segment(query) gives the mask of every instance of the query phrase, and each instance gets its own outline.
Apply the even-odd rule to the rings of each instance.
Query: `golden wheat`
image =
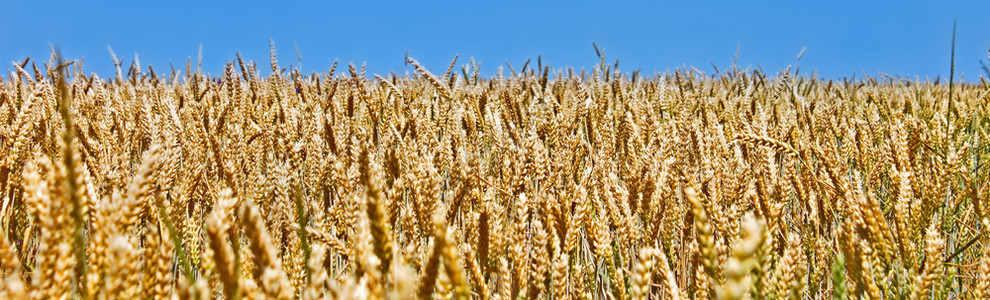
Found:
[[[297,69],[281,69],[272,43],[269,77],[261,77],[254,61],[229,62],[220,76],[205,75],[189,61],[184,75],[131,70],[110,80],[65,68],[70,62],[31,72],[18,63],[0,85],[0,298],[294,299],[527,298],[557,299],[980,298],[990,296],[990,191],[987,171],[990,86],[963,83],[949,87],[931,81],[831,80],[783,72],[776,75],[736,68],[712,75],[687,68],[652,77],[630,76],[602,62],[590,72],[551,68],[542,62],[488,78],[478,76],[480,64],[473,60],[455,73],[456,57],[441,78],[412,58],[415,75],[366,77],[364,68],[349,64],[348,76],[330,73],[305,76]]]

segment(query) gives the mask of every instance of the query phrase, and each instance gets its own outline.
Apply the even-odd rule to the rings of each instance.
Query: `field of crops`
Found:
[[[497,75],[483,78],[474,60],[429,69],[410,58],[410,73],[374,76],[355,64],[312,75],[278,65],[273,51],[270,66],[237,59],[229,62],[221,75],[204,75],[194,61],[169,72],[119,63],[115,79],[86,75],[79,61],[24,61],[0,79],[0,299],[397,299],[424,298],[463,299],[855,299],[990,298],[990,226],[988,84],[907,81],[889,77],[844,80],[819,79],[791,72],[731,68],[707,74],[689,68],[645,77],[604,60],[588,70],[555,69],[541,61],[499,67]]]

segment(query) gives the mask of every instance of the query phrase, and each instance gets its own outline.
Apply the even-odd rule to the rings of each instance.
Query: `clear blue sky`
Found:
[[[808,47],[800,63],[803,72],[817,71],[820,75],[835,78],[881,72],[924,79],[948,75],[952,21],[958,20],[956,71],[967,81],[977,81],[990,44],[990,1],[618,1],[532,2],[524,1],[350,1],[335,3],[320,1],[282,2],[276,1],[75,1],[69,2],[0,0],[0,70],[12,70],[10,62],[29,57],[47,61],[50,44],[58,45],[68,58],[85,57],[85,70],[107,77],[113,74],[108,45],[128,64],[137,52],[144,67],[151,63],[159,72],[168,70],[170,61],[182,71],[189,56],[195,61],[200,43],[204,50],[203,71],[218,75],[223,64],[239,51],[246,58],[267,63],[269,38],[276,40],[281,65],[297,64],[295,45],[301,53],[304,71],[326,71],[333,60],[368,64],[369,73],[404,72],[412,68],[402,65],[405,50],[435,71],[442,72],[455,54],[461,54],[460,65],[472,56],[482,62],[482,71],[489,76],[508,59],[518,70],[526,59],[541,56],[554,67],[590,68],[598,62],[591,41],[606,49],[610,64],[618,57],[625,72],[640,69],[647,75],[689,65],[710,73],[712,63],[727,68],[739,45],[739,63],[742,67],[761,65],[768,71],[776,71],[794,63],[801,48]]]

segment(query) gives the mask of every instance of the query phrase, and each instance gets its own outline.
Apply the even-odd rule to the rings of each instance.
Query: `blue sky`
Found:
[[[432,69],[442,72],[455,54],[460,54],[459,65],[472,56],[481,61],[483,74],[490,75],[507,60],[518,69],[529,58],[539,55],[553,67],[590,68],[598,62],[591,41],[606,49],[610,64],[618,57],[622,71],[662,72],[687,65],[710,73],[712,64],[728,68],[739,46],[739,65],[745,68],[760,65],[769,72],[791,65],[802,48],[808,48],[800,63],[802,72],[816,71],[822,76],[836,78],[881,72],[907,77],[933,78],[948,75],[952,24],[957,19],[956,70],[968,82],[978,81],[990,44],[990,1],[608,1],[541,2],[515,1],[351,1],[336,3],[329,1],[247,1],[231,2],[209,1],[36,1],[0,0],[0,70],[12,70],[10,61],[21,61],[25,56],[47,61],[50,44],[58,45],[68,58],[85,57],[85,70],[107,78],[114,73],[107,45],[128,63],[137,53],[143,66],[151,65],[161,72],[169,69],[170,60],[181,71],[190,56],[195,61],[199,45],[203,45],[204,71],[219,75],[221,67],[239,51],[246,58],[267,63],[269,37],[276,41],[281,65],[299,65],[294,48],[299,48],[304,72],[326,71],[334,60],[368,64],[369,73],[405,72],[412,69],[402,63],[406,51]]]

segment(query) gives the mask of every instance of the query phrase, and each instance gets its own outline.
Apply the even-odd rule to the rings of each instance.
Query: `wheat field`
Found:
[[[265,66],[236,57],[219,76],[204,75],[193,61],[167,74],[117,61],[115,79],[84,74],[81,61],[22,62],[0,81],[0,278],[2,299],[856,299],[990,299],[990,205],[988,84],[908,81],[891,77],[829,80],[782,70],[774,74],[736,67],[708,74],[689,68],[648,76],[624,72],[604,59],[589,70],[555,69],[541,61],[518,70],[507,64],[490,78],[479,76],[480,63],[450,64],[442,75],[409,58],[415,73],[367,76],[364,66],[311,74],[278,65],[273,45],[269,77]]]

